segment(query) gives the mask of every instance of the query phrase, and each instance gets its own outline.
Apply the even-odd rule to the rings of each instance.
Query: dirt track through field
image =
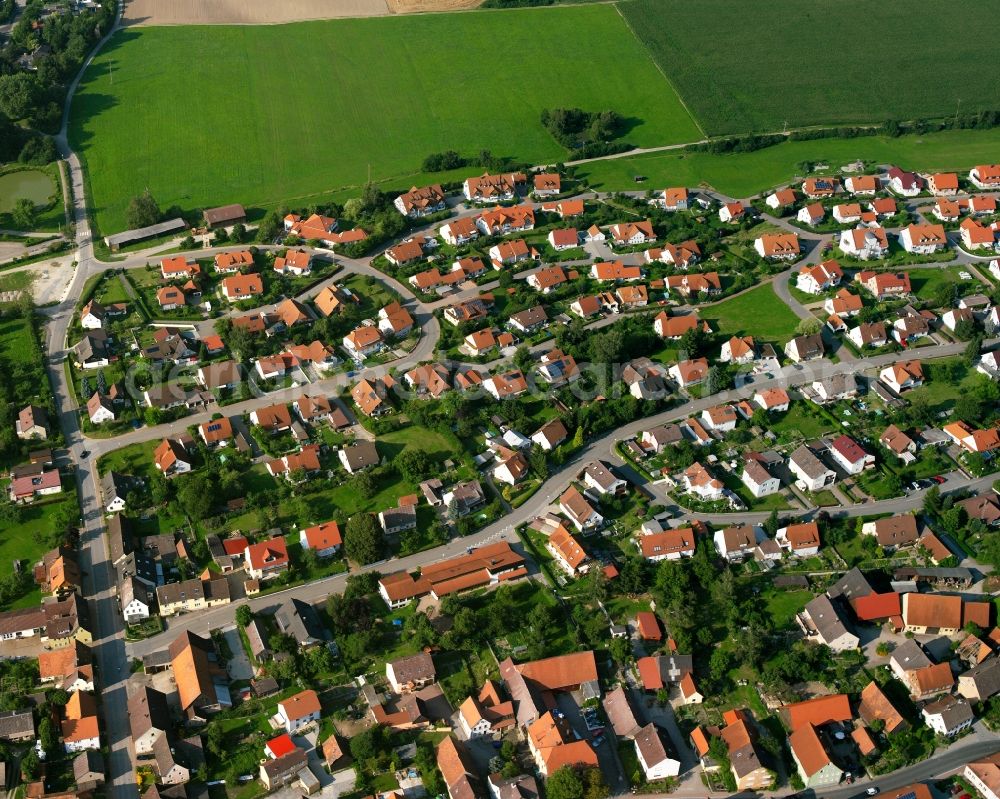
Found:
[[[127,0],[122,22],[127,25],[276,24],[298,21],[442,11],[466,10],[478,6],[481,0],[282,0],[278,2],[274,0]]]

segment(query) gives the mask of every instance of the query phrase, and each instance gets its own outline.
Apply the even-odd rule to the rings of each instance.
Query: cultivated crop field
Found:
[[[424,179],[419,169],[425,155],[450,148],[471,156],[483,149],[533,163],[559,160],[566,155],[539,122],[544,107],[578,106],[586,110],[613,109],[630,121],[626,139],[639,147],[700,139],[701,132],[612,5],[601,5],[308,22],[276,26],[208,26],[127,28],[117,34],[91,65],[72,104],[71,144],[86,160],[98,227],[103,235],[124,228],[127,200],[148,187],[163,207],[196,208],[230,202],[262,207],[288,202],[308,205],[327,193],[363,184],[368,176],[399,189]]]
[[[725,0],[627,0],[618,6],[637,36],[644,41],[704,129],[711,134],[778,131],[784,127],[873,122],[954,114],[960,100],[962,112],[1000,108],[1000,82],[995,69],[984,69],[991,46],[981,37],[984,21],[1000,18],[1000,0],[911,0],[905,3],[873,3],[866,0],[772,0],[743,5]]]
[[[385,0],[284,0],[277,2],[270,0],[213,0],[209,3],[202,0],[127,0],[123,16],[125,25],[191,25],[214,24],[273,24],[308,20],[381,15],[389,13]]]

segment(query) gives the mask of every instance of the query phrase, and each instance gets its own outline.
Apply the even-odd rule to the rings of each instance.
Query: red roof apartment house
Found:
[[[865,270],[855,274],[855,280],[879,300],[906,295],[912,291],[908,273],[904,272],[889,273],[885,272],[876,272]]]
[[[865,469],[875,465],[875,456],[866,452],[854,439],[842,434],[831,442],[830,453],[834,461],[846,472],[851,475],[859,474]]]
[[[789,525],[777,531],[775,539],[782,548],[789,551],[793,556],[806,557],[818,554],[821,543],[818,524],[814,522]]]
[[[841,187],[839,179],[833,178],[821,178],[809,178],[804,181],[802,185],[802,191],[809,199],[821,199],[831,197],[840,191]]]
[[[300,544],[302,548],[312,550],[319,557],[329,557],[335,554],[341,548],[342,538],[337,522],[331,521],[300,530]]]
[[[297,276],[309,275],[311,271],[311,255],[305,251],[300,249],[298,250],[290,249],[282,256],[277,256],[274,260],[273,267],[274,271],[280,274],[291,274]]]
[[[478,177],[470,177],[463,182],[463,194],[466,200],[479,203],[490,202],[502,202],[514,200],[526,187],[527,177],[523,172],[493,175],[486,173]]]
[[[969,179],[977,189],[984,190],[993,190],[1000,189],[1000,164],[976,165],[969,173]]]
[[[438,233],[445,242],[453,246],[460,246],[478,238],[480,234],[479,230],[474,219],[467,217],[463,217],[448,222],[438,229]]]
[[[307,689],[285,699],[278,703],[274,719],[290,734],[295,733],[319,720],[321,715],[321,706],[317,693],[313,690]]]
[[[424,187],[413,187],[408,191],[398,196],[394,201],[394,205],[401,214],[414,218],[425,216],[443,210],[447,207],[445,193],[440,185],[435,184]]]
[[[507,235],[511,233],[532,230],[535,222],[534,209],[529,205],[509,207],[499,207],[483,213],[476,219],[476,225],[486,236],[494,236]]]
[[[880,259],[886,257],[889,251],[889,246],[886,231],[881,227],[860,226],[853,229],[842,231],[839,238],[838,245],[845,254],[864,260]]]

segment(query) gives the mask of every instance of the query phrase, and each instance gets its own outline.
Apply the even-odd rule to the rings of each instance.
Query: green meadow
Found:
[[[116,34],[90,66],[72,105],[70,140],[86,162],[97,225],[103,235],[124,228],[128,200],[148,187],[164,209],[174,205],[187,210],[231,202],[259,208],[291,203],[305,206],[335,192],[363,185],[369,178],[401,189],[428,180],[419,170],[426,155],[452,148],[469,157],[483,150],[533,163],[562,160],[566,154],[540,123],[540,112],[547,107],[579,107],[590,111],[613,109],[628,121],[624,139],[640,147],[695,140],[702,134],[643,46],[634,38],[613,5],[598,5],[325,21],[272,26],[212,26],[128,28]]]

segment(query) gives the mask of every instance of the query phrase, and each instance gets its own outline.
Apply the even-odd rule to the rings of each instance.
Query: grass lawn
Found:
[[[521,580],[511,585],[511,593],[519,618],[526,619],[533,608],[540,603],[555,608],[556,622],[546,637],[548,655],[565,654],[576,650],[577,646],[572,631],[572,624],[546,584],[537,580]],[[523,636],[518,630],[506,636],[508,648],[502,647],[502,641],[494,641],[494,650],[499,660],[504,659],[510,650],[523,644]],[[486,591],[469,595],[468,604],[477,609],[486,606]],[[514,654],[515,660],[522,661],[526,657],[524,653]]]
[[[705,306],[700,316],[710,323],[714,331],[728,335],[751,335],[760,340],[782,342],[792,337],[799,322],[798,317],[777,297],[772,286],[768,284],[710,306]]]
[[[360,299],[360,307],[364,312],[374,315],[383,307],[398,298],[383,284],[366,275],[356,274],[351,276],[339,284],[348,289]]]
[[[98,464],[99,471],[102,475],[110,471],[115,471],[125,474],[150,479],[156,472],[153,462],[153,453],[159,441],[152,441],[128,445],[100,457]]]
[[[378,436],[377,440],[380,452],[384,456],[388,455],[390,459],[401,453],[408,446],[423,450],[432,459],[442,461],[448,459],[461,460],[463,456],[462,446],[457,437],[416,425],[410,425]]]
[[[0,391],[6,400],[5,409],[0,415],[0,424],[7,426],[13,436],[16,417],[21,408],[31,403],[51,408],[51,387],[43,364],[44,356],[32,329],[32,320],[13,316],[0,319],[0,367],[3,371],[4,379],[0,381]],[[8,447],[7,457],[13,462],[18,462],[22,453],[45,446],[43,442],[33,441],[16,442],[17,446]],[[50,411],[50,436],[58,436],[58,428]],[[8,464],[5,459],[0,461],[0,466]]]
[[[919,396],[926,398],[934,412],[950,411],[956,401],[972,387],[982,376],[965,365],[960,357],[950,359],[941,359],[924,365],[925,381],[923,385],[906,393],[910,401]],[[961,369],[962,378],[956,380],[950,379],[950,368]]]
[[[577,167],[575,174],[595,189],[606,190],[636,189],[634,176],[646,175],[647,181],[637,186],[645,188],[676,185],[695,186],[707,184],[728,195],[742,197],[753,195],[802,175],[801,163],[828,163],[834,171],[844,164],[860,159],[873,163],[895,163],[906,169],[935,170],[967,170],[978,163],[992,163],[1000,144],[1000,129],[986,130],[949,131],[918,136],[891,138],[877,136],[848,139],[831,138],[808,141],[791,141],[749,153],[718,155],[694,152],[668,151],[593,162]]]
[[[888,475],[883,470],[877,468],[863,473],[857,476],[857,482],[861,489],[865,491],[877,500],[890,499],[900,495],[889,486]]]
[[[835,427],[830,421],[814,410],[806,400],[790,403],[788,412],[775,416],[769,428],[779,436],[786,435],[790,438],[812,439],[830,433]]]
[[[14,363],[31,363],[30,356],[32,349],[32,338],[30,326],[30,321],[19,317],[11,317],[0,320],[0,352]],[[12,276],[25,273],[14,273]]]
[[[41,543],[53,539],[56,528],[56,520],[63,507],[71,507],[76,517],[79,513],[75,484],[71,479],[63,480],[63,492],[23,506],[21,522],[16,523],[4,522],[0,527],[0,562],[4,575],[10,570],[15,560],[26,561],[26,568],[30,571],[32,567],[51,546]],[[9,609],[38,606],[41,596],[40,589],[32,581],[31,590],[3,609]]]
[[[934,0],[913,0],[902,19],[893,4],[872,5],[864,0],[823,0],[805,5],[795,0],[778,0],[753,6],[752,13],[725,0],[704,0],[695,4],[679,0],[629,0],[617,6],[703,126],[711,134],[779,131],[786,125],[793,127],[855,123],[879,123],[891,118],[908,119],[955,114],[958,100],[966,111],[997,107],[997,83],[969,83],[967,76],[981,61],[984,52],[977,36],[979,15],[996,17],[1000,12],[999,0],[942,2]],[[850,36],[837,37],[835,69],[815,56],[831,45],[831,35],[850,29]],[[733,68],[733,54],[739,53],[739,68]]]
[[[349,480],[338,486],[309,496],[309,518],[298,518],[294,515],[282,513],[282,523],[312,524],[319,519],[337,519],[343,521],[355,513],[362,511],[377,512],[397,505],[399,497],[418,492],[418,487],[401,478],[393,481],[381,483],[377,492],[369,498],[361,497]],[[377,442],[380,455],[392,459],[409,447],[420,449],[442,465],[445,460],[451,459],[460,465],[464,457],[459,439],[420,426],[410,425],[379,436]],[[273,490],[274,478],[267,474],[262,465],[255,465],[243,476],[243,484],[248,492]],[[252,524],[253,516],[247,516],[246,525]]]
[[[615,623],[624,624],[634,620],[637,613],[650,610],[650,600],[648,596],[642,599],[624,596],[613,596],[604,603],[605,608]]]
[[[100,303],[105,305],[118,302],[127,303],[133,302],[118,275],[110,275],[104,282],[96,294],[97,299]]]
[[[645,50],[612,5],[596,5],[308,22],[273,26],[193,26],[128,28],[118,32],[89,68],[73,101],[70,140],[86,162],[99,230],[106,234],[124,228],[127,202],[147,186],[162,206],[194,209],[233,201],[260,208],[286,203],[310,205],[324,194],[363,185],[369,176],[389,188],[405,189],[430,180],[419,172],[425,155],[453,148],[468,156],[487,148],[497,155],[538,163],[563,159],[566,153],[539,123],[543,108],[576,106],[591,111],[613,109],[626,120],[625,140],[641,147],[701,139],[700,130]],[[476,44],[499,39],[530,55],[530,63],[514,72]],[[477,173],[473,167],[434,179],[454,179]],[[196,53],[197,59],[177,58],[178,53]]]
[[[948,283],[957,285],[959,289],[959,296],[983,289],[983,285],[976,279],[964,280],[959,277],[960,273],[969,271],[967,267],[961,266],[954,266],[945,268],[923,268],[910,270],[911,287],[916,297],[922,300],[933,300],[941,285]],[[987,291],[990,286],[986,286]]]
[[[838,554],[852,567],[872,558],[874,552],[865,549],[863,544],[866,537],[859,534],[857,534],[845,541],[837,544],[835,548]]]
[[[814,504],[820,507],[830,507],[840,505],[839,501],[833,493],[828,490],[823,490],[815,493],[807,493],[806,496],[810,498]]]
[[[765,603],[768,614],[774,621],[777,628],[782,629],[794,625],[794,617],[813,597],[812,591],[804,590],[789,591],[770,588],[762,593],[762,598]]]

